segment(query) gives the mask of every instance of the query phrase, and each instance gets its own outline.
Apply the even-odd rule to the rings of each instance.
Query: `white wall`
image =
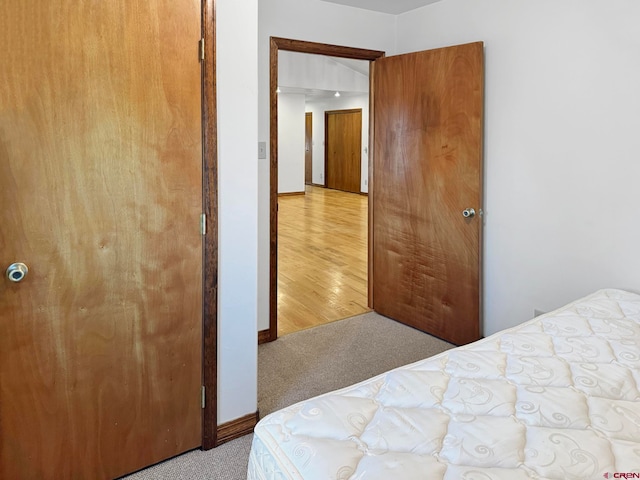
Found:
[[[259,0],[258,75],[259,82],[258,101],[258,139],[269,143],[269,37],[274,36],[385,51],[392,54],[395,47],[395,16],[314,0]],[[258,331],[269,328],[269,158],[259,161],[258,182],[259,227],[258,264]]]
[[[257,411],[257,347],[256,343],[257,291],[257,200],[258,180],[257,147],[257,103],[257,0],[217,0],[217,47],[219,207],[218,351],[218,423],[223,423]]]
[[[279,93],[278,98],[278,193],[305,192],[305,94],[291,94]]]
[[[258,307],[258,329],[268,328],[268,302],[269,160],[256,161],[256,140],[268,141],[268,37],[272,35],[395,52],[394,26],[397,22],[399,53],[484,39],[486,47],[486,141],[485,310],[486,334],[531,318],[534,308],[548,310],[595,289],[610,286],[639,290],[640,258],[637,254],[640,163],[636,159],[640,147],[637,114],[640,109],[640,29],[636,28],[640,4],[634,0],[562,0],[447,0],[397,17],[310,0],[217,0],[220,242],[219,313],[219,422],[224,422],[256,411],[256,311]],[[259,9],[259,39],[255,36]],[[256,259],[259,286],[256,290]],[[258,114],[258,127],[251,123]]]
[[[398,53],[481,40],[485,42],[486,64],[484,300],[485,335],[532,318],[534,308],[547,311],[602,287],[614,287],[640,291],[639,219],[640,141],[638,117],[640,110],[640,2],[633,0],[536,0],[446,0],[398,17]]]
[[[324,184],[325,150],[324,140],[325,138],[325,111],[351,109],[362,109],[362,122],[361,157],[362,161],[361,168],[361,192],[368,192],[368,161],[369,121],[369,94],[362,95],[345,96],[306,103],[306,111],[313,114],[312,134],[313,140],[312,160],[313,164],[313,183]]]

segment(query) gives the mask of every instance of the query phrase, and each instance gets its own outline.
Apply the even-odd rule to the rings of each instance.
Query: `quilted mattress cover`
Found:
[[[555,311],[479,341],[388,372],[361,383],[293,405],[265,417],[256,425],[248,468],[248,480],[297,479],[406,479],[487,480],[640,478],[640,296],[620,290],[602,290]]]

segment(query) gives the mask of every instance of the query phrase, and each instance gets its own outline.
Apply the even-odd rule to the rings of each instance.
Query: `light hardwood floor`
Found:
[[[367,196],[307,185],[305,195],[279,197],[278,226],[278,336],[283,335],[369,311],[367,304]]]

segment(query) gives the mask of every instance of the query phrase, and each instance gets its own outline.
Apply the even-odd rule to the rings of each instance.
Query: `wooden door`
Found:
[[[373,307],[380,313],[456,344],[466,344],[480,337],[480,278],[482,183],[483,55],[483,43],[465,45],[384,58],[374,61],[374,105],[373,228]],[[473,208],[476,214],[465,219],[463,210]]]
[[[313,147],[312,134],[312,112],[306,112],[305,115],[305,184],[309,185],[313,184],[312,171],[312,151]]]
[[[0,479],[112,479],[201,445],[202,244],[199,223],[202,201],[201,83],[196,47],[201,33],[200,3],[196,0],[105,2],[81,0],[3,2],[0,11],[0,188],[0,446]],[[3,274],[8,265],[19,260],[30,268],[23,282],[13,284]]]
[[[326,187],[349,192],[360,193],[361,189],[361,147],[362,113],[361,109],[330,111],[325,112],[325,163]]]

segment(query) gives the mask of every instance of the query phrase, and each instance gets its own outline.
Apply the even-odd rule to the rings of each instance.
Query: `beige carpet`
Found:
[[[367,313],[329,324],[285,336],[272,343],[261,345],[258,350],[258,405],[261,416],[302,400],[361,381],[393,368],[431,356],[454,346],[374,313]],[[252,435],[248,435],[208,451],[193,451],[124,478],[131,480],[167,480],[172,479],[195,480],[245,480]]]

